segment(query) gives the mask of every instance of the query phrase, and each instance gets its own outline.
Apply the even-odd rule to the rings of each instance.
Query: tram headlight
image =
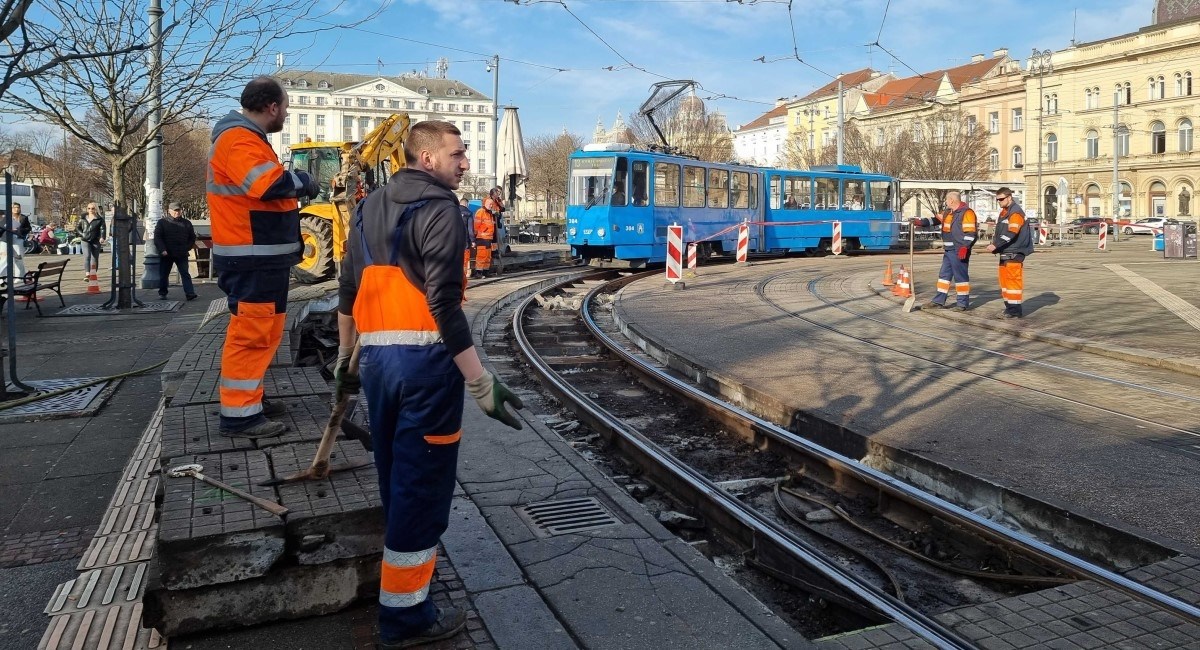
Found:
[[[606,232],[607,232],[605,228],[599,228],[597,231],[597,235],[602,238],[606,237]]]
[[[573,227],[569,229],[569,234],[571,237],[575,237],[577,233],[577,229]]]

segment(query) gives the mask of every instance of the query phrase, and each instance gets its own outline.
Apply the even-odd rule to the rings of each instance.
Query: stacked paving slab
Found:
[[[169,636],[335,612],[377,592],[383,527],[378,485],[370,454],[356,441],[338,441],[331,460],[333,464],[364,464],[359,469],[335,473],[329,479],[262,488],[260,482],[296,473],[310,465],[330,413],[331,388],[316,367],[292,367],[291,337],[286,336],[264,379],[267,398],[285,404],[287,431],[276,437],[253,440],[224,437],[219,432],[219,381],[221,352],[228,316],[219,300],[197,332],[167,363],[162,374],[164,401],[161,443],[155,462],[164,473],[158,511],[157,555],[150,563],[144,605],[144,623]],[[164,475],[168,468],[191,463],[203,465],[203,474],[288,508],[282,517],[238,497],[190,477],[174,478]],[[286,332],[294,332],[311,296],[306,291],[289,303]]]

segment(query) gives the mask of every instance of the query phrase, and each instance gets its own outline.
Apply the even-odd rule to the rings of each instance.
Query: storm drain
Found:
[[[166,300],[168,301],[157,300],[144,303],[141,307],[133,308],[129,310],[105,309],[100,304],[86,304],[74,305],[60,309],[53,314],[53,316],[106,316],[119,315],[131,313],[136,314],[142,314],[168,312],[178,309],[183,303],[182,301]]]
[[[104,381],[90,385],[85,385],[96,379],[88,377],[47,380],[34,380],[24,382],[35,390],[35,396],[63,389],[61,394],[6,409],[0,416],[0,422],[24,421],[30,418],[54,418],[87,416],[93,414],[107,397],[106,390],[114,382]],[[16,386],[11,383],[7,385],[9,391],[16,391]]]
[[[579,498],[535,503],[516,508],[517,513],[536,531],[550,536],[582,532],[619,524],[621,522],[593,497],[583,497]]]

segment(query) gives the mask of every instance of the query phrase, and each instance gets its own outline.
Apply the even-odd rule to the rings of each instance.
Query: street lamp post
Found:
[[[161,92],[162,60],[162,41],[161,36],[163,11],[161,7],[161,0],[152,0],[149,9],[151,42],[150,59],[151,106],[146,125],[155,135],[146,152],[146,171],[145,186],[147,199],[144,212],[145,245],[143,251],[144,272],[140,282],[142,290],[158,287],[159,277],[160,254],[153,242],[154,227],[161,216],[163,192],[162,187],[162,136],[160,127],[162,106]]]
[[[1042,189],[1043,143],[1043,117],[1046,102],[1043,96],[1043,81],[1045,76],[1053,72],[1052,57],[1053,53],[1048,49],[1040,51],[1034,47],[1031,56],[1029,66],[1030,74],[1037,76],[1039,81],[1038,92],[1039,109],[1038,114],[1039,131],[1038,136],[1038,159],[1037,180],[1035,195],[1038,199],[1038,217],[1044,221],[1046,217],[1045,202]]]
[[[495,181],[493,187],[500,185],[500,176],[497,167],[498,139],[498,130],[500,118],[499,102],[498,98],[499,76],[499,55],[494,55],[487,65],[487,71],[493,73],[493,118],[490,160],[491,173],[494,177]]]

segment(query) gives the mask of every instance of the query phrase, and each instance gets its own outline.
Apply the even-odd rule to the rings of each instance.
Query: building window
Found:
[[[286,126],[290,126],[291,122],[291,116],[290,114],[285,116],[284,125]]]
[[[343,116],[343,127],[352,128],[354,124],[354,116]]]
[[[307,88],[308,84],[307,80],[299,80],[297,85],[302,88]]]
[[[994,172],[999,170],[1000,164],[1000,155],[998,150],[994,148],[989,151],[989,169]]]
[[[299,133],[297,142],[302,143],[307,142],[311,142],[311,140],[307,133],[303,131]]]
[[[477,127],[477,131],[481,133],[486,131],[487,123],[486,121],[479,121]]]
[[[308,123],[308,115],[301,112],[298,116],[298,124],[301,126],[306,126]]]
[[[1127,126],[1123,125],[1119,125],[1117,132],[1117,143],[1116,141],[1117,150],[1116,155],[1120,157],[1124,157],[1129,155],[1130,134]]]
[[[1159,121],[1155,121],[1151,123],[1151,154],[1160,154],[1165,153],[1166,147],[1166,134],[1165,125]]]
[[[1023,154],[1021,146],[1015,146],[1012,150],[1012,161],[1014,170],[1023,168]]]
[[[491,111],[489,106],[487,105],[481,105],[478,112],[483,113],[490,113]]]
[[[1183,74],[1183,96],[1192,96],[1192,75],[1189,70]]]
[[[285,146],[290,145],[290,133],[286,132],[286,131],[281,133],[281,144]]]
[[[1058,158],[1058,140],[1056,134],[1051,133],[1046,136],[1046,160],[1049,162],[1056,162]]]
[[[886,137],[884,129],[880,127],[876,129],[876,136],[875,140],[877,146],[881,147],[885,145],[886,141]],[[967,118],[970,120],[971,118]]]
[[[1011,110],[1012,131],[1019,131],[1023,130],[1023,108],[1015,108]]]
[[[373,102],[373,106],[376,108],[384,108],[385,104],[385,103],[383,99],[374,99]]]
[[[321,142],[325,142],[325,136],[323,130],[317,130],[315,134],[316,141]]]
[[[481,152],[486,150],[487,149],[485,141],[480,140],[478,143],[477,150]]]
[[[1052,93],[1044,96],[1044,110],[1046,114],[1057,114],[1058,108],[1057,93]]]
[[[343,129],[343,140],[348,141],[354,140],[353,131],[353,126],[348,126]]]
[[[1096,107],[1094,104],[1094,96],[1091,88],[1087,88],[1085,91],[1085,109],[1091,109]]]
[[[1099,157],[1099,135],[1097,131],[1093,130],[1089,130],[1086,135],[1086,159],[1095,159]]]
[[[329,89],[330,85],[328,81],[321,80],[318,84],[318,88],[321,89]]]
[[[453,103],[450,103],[447,110],[450,112],[458,112],[458,105]]]
[[[301,105],[305,105],[309,104],[309,99],[311,99],[307,96],[299,96],[298,99],[298,103]]]
[[[1193,133],[1192,124],[1189,119],[1182,119],[1179,124],[1179,151],[1184,152],[1188,152],[1192,151],[1193,145]]]
[[[327,98],[322,96],[318,96],[315,101],[317,106],[323,106],[327,105]]]
[[[1124,82],[1122,87],[1124,98],[1123,96],[1125,106],[1132,104],[1132,88],[1130,82]]]
[[[357,106],[360,107],[368,107],[369,104],[367,99],[365,98],[358,98],[357,101]]]
[[[999,122],[999,111],[995,112],[991,112],[988,114],[989,124],[989,134],[998,134],[1000,129]]]
[[[315,115],[315,126],[325,126],[325,115],[321,114]]]
[[[487,174],[486,158],[480,157],[477,162],[478,173],[483,174]]]
[[[977,127],[977,118],[972,115],[967,117],[967,135],[974,135],[975,131]],[[879,130],[882,131],[882,129]]]
[[[400,101],[398,100],[389,100],[389,107],[393,109],[399,109],[400,107]]]
[[[456,96],[458,91],[454,88],[449,88],[447,91],[447,96]]]
[[[1156,77],[1157,95],[1159,99],[1166,99],[1165,90],[1165,81],[1164,76],[1160,75]]]
[[[407,110],[411,110],[415,109],[415,102],[413,101],[405,101],[405,107]]]
[[[434,111],[441,112],[442,110],[442,104],[439,102],[435,102],[432,106],[432,110]]]
[[[471,113],[473,112],[474,106],[469,104],[464,104],[463,107],[463,112],[467,113]]]
[[[359,117],[358,122],[359,131],[360,135],[364,135],[369,132],[370,128],[370,118],[366,117]]]
[[[935,133],[934,142],[938,144],[944,144],[946,141],[946,123],[943,121],[938,121],[935,126]]]

